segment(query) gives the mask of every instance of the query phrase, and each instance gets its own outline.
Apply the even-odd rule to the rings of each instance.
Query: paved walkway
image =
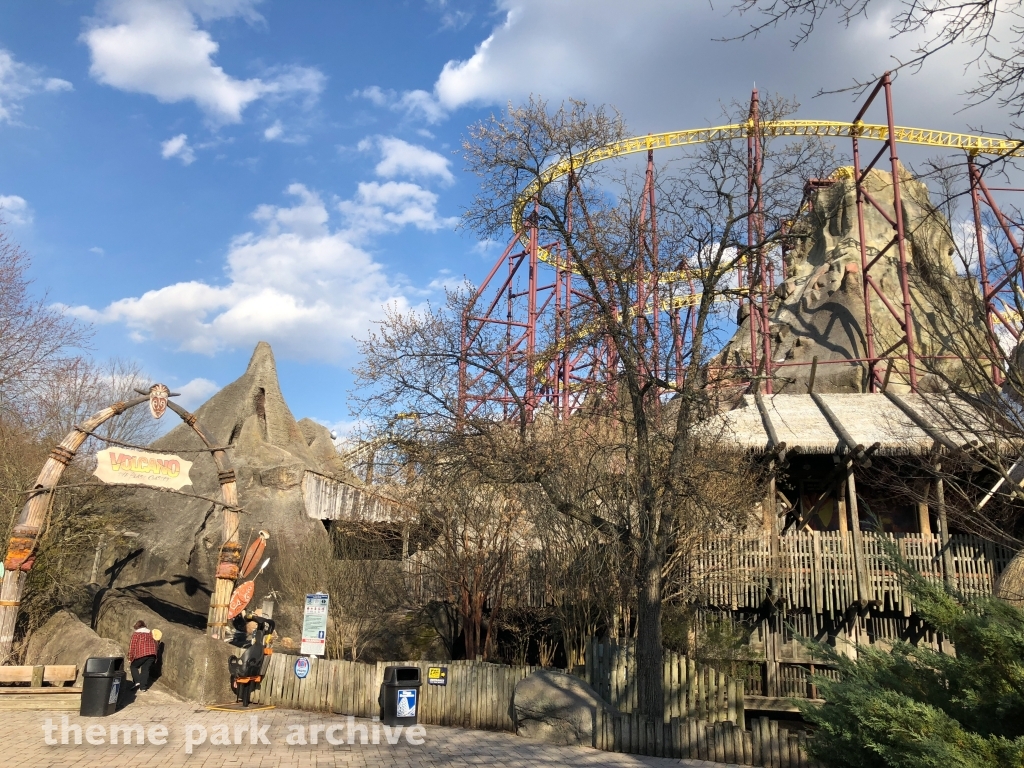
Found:
[[[321,768],[343,766],[371,768],[453,766],[493,766],[497,768],[576,766],[623,768],[683,766],[690,768],[725,768],[724,764],[693,760],[674,760],[601,752],[593,749],[549,746],[521,739],[511,734],[427,726],[421,732],[397,734],[397,743],[390,745],[381,724],[340,716],[278,709],[243,713],[212,711],[154,688],[114,715],[106,718],[83,718],[74,713],[35,711],[4,711],[0,717],[0,764],[49,768],[126,768],[188,766],[254,768]],[[125,745],[125,728],[134,726],[133,734]],[[361,745],[362,726],[368,742]],[[318,743],[311,743],[313,729]],[[81,732],[81,744],[74,743]],[[375,725],[378,735],[374,744]]]

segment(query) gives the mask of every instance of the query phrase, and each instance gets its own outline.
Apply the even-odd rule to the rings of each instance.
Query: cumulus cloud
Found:
[[[399,176],[418,178],[438,178],[445,183],[451,183],[455,180],[449,168],[450,161],[440,154],[419,145],[412,144],[394,137],[380,136],[362,140],[358,146],[361,151],[376,146],[383,156],[375,168],[376,175],[385,178],[392,178]]]
[[[358,237],[383,233],[411,225],[421,230],[431,232],[444,228],[453,229],[458,223],[458,217],[439,217],[437,210],[438,195],[414,183],[408,182],[364,182],[359,184],[356,198],[338,203],[338,208],[345,217],[353,234]]]
[[[0,219],[9,224],[17,226],[27,225],[32,223],[33,217],[32,211],[28,203],[24,198],[17,195],[0,195]]]
[[[331,227],[331,211],[318,193],[301,184],[291,184],[286,191],[295,201],[290,205],[260,205],[252,215],[259,228],[233,238],[226,256],[226,282],[221,285],[195,280],[151,290],[138,297],[120,299],[99,310],[86,306],[70,308],[73,314],[97,323],[121,323],[136,340],[156,339],[176,345],[178,349],[210,355],[224,349],[250,346],[263,338],[288,357],[337,363],[348,352],[352,337],[363,335],[371,322],[380,316],[383,305],[409,306],[403,289],[388,278],[384,268],[362,246],[368,236],[411,226],[430,231],[455,221],[437,216],[435,195],[410,182],[361,183],[354,199],[339,204],[344,226]]]
[[[702,126],[720,118],[720,103],[746,99],[755,81],[760,90],[795,96],[805,104],[805,113],[829,119],[850,119],[856,111],[849,92],[811,100],[820,89],[835,89],[893,66],[922,39],[911,35],[892,38],[887,13],[856,19],[846,29],[830,16],[819,23],[809,41],[794,52],[789,45],[795,26],[769,30],[756,39],[740,42],[718,42],[745,32],[753,19],[730,13],[731,4],[667,3],[660,0],[636,0],[625,15],[616,0],[496,0],[500,20],[469,57],[449,60],[430,83],[399,92],[371,85],[356,93],[376,106],[401,111],[430,124],[467,105],[501,105],[539,95],[557,102],[570,96],[619,107],[636,134]],[[961,45],[944,52],[928,62],[919,74],[902,73],[897,81],[897,119],[901,124],[961,130],[980,125],[1001,131],[1010,127],[994,102],[957,115],[965,100],[962,94],[978,76],[969,63],[975,52]],[[714,76],[702,76],[712,66]]]
[[[315,100],[323,89],[325,78],[317,69],[302,67],[280,67],[269,71],[264,78],[236,79],[213,62],[219,47],[208,32],[199,27],[198,22],[238,16],[253,22],[260,20],[254,2],[242,0],[108,0],[100,5],[98,15],[80,38],[89,46],[92,59],[90,74],[99,82],[125,91],[152,95],[165,104],[191,100],[215,123],[238,123],[247,105],[259,99],[302,98],[308,104]]]
[[[64,79],[43,77],[38,69],[16,60],[9,50],[0,48],[0,123],[13,122],[21,112],[23,100],[33,94],[41,92],[56,92],[73,90],[72,84]]]
[[[189,165],[196,159],[194,149],[189,145],[187,135],[183,133],[175,136],[161,143],[161,154],[164,159],[168,159],[176,157],[185,165]]]
[[[175,400],[188,410],[193,411],[201,405],[221,388],[213,381],[205,378],[195,378],[186,383],[172,388],[180,394]]]

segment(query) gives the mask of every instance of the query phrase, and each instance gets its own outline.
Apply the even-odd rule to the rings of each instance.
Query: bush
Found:
[[[805,717],[818,728],[808,750],[827,767],[856,768],[891,766],[900,768],[1024,766],[1024,612],[995,598],[968,599],[928,582],[891,554],[904,586],[914,596],[916,613],[932,628],[954,644],[956,657],[904,642],[897,643],[889,653],[878,648],[861,648],[857,661],[843,657],[827,646],[809,642],[814,652],[836,665],[841,673],[837,682],[816,675],[816,682],[826,703],[819,707],[804,701],[800,705]]]

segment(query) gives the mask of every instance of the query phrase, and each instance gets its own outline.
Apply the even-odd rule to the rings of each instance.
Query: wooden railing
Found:
[[[898,610],[912,611],[911,599],[888,564],[885,543],[894,544],[904,559],[928,580],[940,584],[946,579],[953,588],[966,595],[991,595],[998,577],[1016,554],[1016,550],[975,536],[959,535],[950,536],[948,558],[944,558],[940,539],[932,535],[862,533],[867,595],[859,595],[853,538],[851,533],[806,531],[779,537],[777,551],[773,556],[771,538],[766,534],[722,536],[710,540],[693,558],[688,580],[708,604],[729,610],[755,609],[762,605],[771,584],[775,598],[784,600],[787,607],[834,615],[859,601],[872,602]],[[951,573],[945,573],[944,559],[952,563]]]

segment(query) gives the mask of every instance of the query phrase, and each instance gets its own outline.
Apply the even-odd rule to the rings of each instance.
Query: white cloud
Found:
[[[21,104],[24,99],[33,94],[45,91],[51,92],[73,90],[72,83],[58,78],[44,78],[36,68],[17,61],[8,50],[0,48],[0,123],[14,121],[21,110]]]
[[[8,224],[18,226],[31,224],[33,220],[33,212],[25,199],[16,195],[0,195],[0,219]]]
[[[73,85],[69,81],[58,78],[47,78],[43,83],[43,90],[50,92],[70,91],[74,90]]]
[[[90,252],[99,256],[102,256],[106,253],[102,247],[95,246],[88,249]]]
[[[261,228],[232,239],[226,258],[226,281],[222,286],[196,280],[168,285],[131,298],[120,299],[99,310],[82,305],[71,310],[75,315],[99,323],[121,323],[134,339],[167,341],[181,350],[211,355],[223,349],[248,347],[261,339],[271,342],[280,353],[291,358],[339,362],[352,347],[351,337],[363,335],[371,322],[380,316],[383,305],[409,306],[403,291],[360,244],[369,235],[409,225],[431,230],[447,221],[436,216],[436,196],[412,183],[361,184],[355,200],[340,204],[348,225],[337,229],[331,227],[329,210],[319,194],[298,183],[286,190],[296,201],[290,206],[262,205],[252,215]]]
[[[742,42],[718,42],[745,32],[754,18],[731,13],[732,3],[668,3],[661,0],[636,0],[625,14],[618,0],[495,0],[500,20],[468,58],[449,60],[432,81],[398,93],[372,85],[356,93],[377,106],[403,112],[429,123],[436,123],[455,110],[468,105],[502,105],[538,95],[556,103],[571,96],[619,108],[635,134],[704,126],[720,117],[720,104],[748,98],[755,79],[762,92],[780,92],[804,102],[803,115],[825,119],[850,119],[857,110],[850,92],[811,99],[820,90],[848,86],[854,78],[865,78],[905,59],[922,37],[910,35],[892,38],[887,10],[853,21],[847,30],[831,14],[818,23],[809,41],[793,52],[788,41],[798,32],[795,22]],[[990,130],[1010,130],[1008,119],[994,102],[957,114],[966,100],[962,94],[977,78],[977,67],[964,72],[974,50],[958,45],[931,59],[919,74],[901,73],[895,88],[897,122],[957,131],[983,125]],[[1009,37],[1008,30],[999,28],[996,36]]]
[[[308,103],[315,100],[324,87],[324,76],[316,69],[301,67],[277,68],[268,72],[266,78],[235,79],[212,61],[219,47],[207,31],[200,29],[197,21],[239,16],[253,22],[260,19],[254,9],[255,3],[240,0],[107,0],[101,4],[99,15],[80,37],[88,45],[92,58],[90,73],[97,81],[125,91],[152,95],[165,104],[191,100],[215,123],[238,123],[247,105],[261,98],[277,99],[297,96],[305,98]]]
[[[171,388],[180,394],[176,401],[188,410],[193,411],[201,405],[221,388],[213,381],[205,378],[195,378],[183,385]]]
[[[439,217],[436,209],[438,198],[436,194],[416,184],[409,182],[364,182],[359,184],[356,199],[338,203],[338,208],[345,217],[353,234],[362,236],[390,231],[409,225],[424,231],[435,231],[445,228],[454,228],[458,223],[458,217]]]
[[[381,136],[363,140],[358,146],[363,151],[375,145],[381,150],[382,158],[375,168],[376,175],[385,178],[393,178],[397,176],[404,176],[416,178],[425,178],[436,177],[447,183],[451,183],[455,180],[449,168],[450,161],[440,154],[419,145],[412,144],[394,137]]]
[[[264,130],[264,138],[269,141],[277,139],[281,137],[284,131],[280,120],[278,120],[272,125]]]
[[[188,138],[186,134],[182,133],[175,136],[161,143],[161,154],[164,159],[168,159],[176,157],[185,165],[190,164],[196,160],[194,150],[188,143]]]

